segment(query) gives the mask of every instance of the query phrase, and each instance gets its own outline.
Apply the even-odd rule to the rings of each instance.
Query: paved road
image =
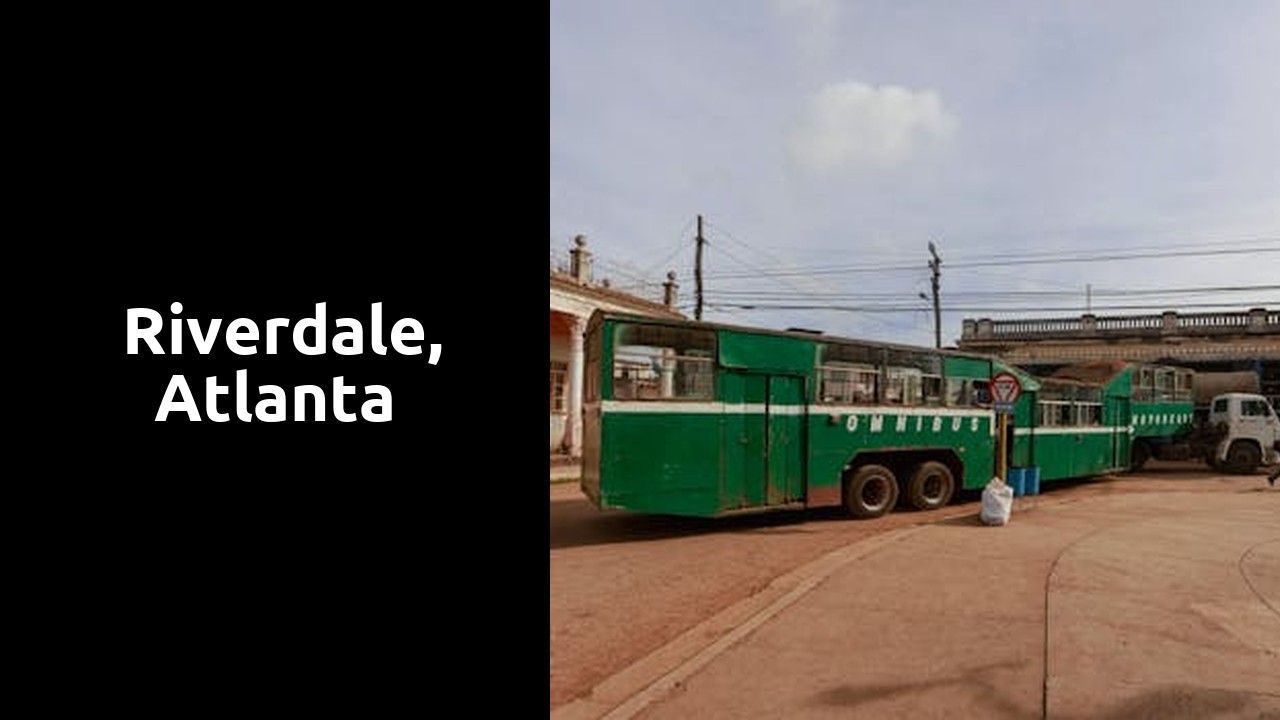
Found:
[[[651,681],[642,670],[665,672],[702,645],[728,632],[732,624],[721,615],[755,611],[795,587],[778,579],[851,543],[977,510],[973,500],[930,513],[901,512],[873,521],[850,521],[833,512],[789,513],[715,521],[647,517],[596,511],[572,486],[556,485],[551,488],[551,576],[552,706],[567,716],[593,717]],[[1085,498],[1128,494],[1139,491],[1220,492],[1260,486],[1260,478],[1221,478],[1190,466],[1157,466],[1140,476],[1076,483],[1018,503],[1019,518],[1033,508]],[[571,713],[565,706],[576,698],[598,701]],[[706,633],[705,641],[689,636],[694,627]]]
[[[647,718],[914,718],[937,717],[1032,718],[1131,718],[1280,717],[1280,492],[1241,489],[1227,494],[1149,493],[1095,498],[1025,511],[1007,528],[986,528],[969,519],[932,525],[839,568],[792,605],[651,700],[636,716]]]

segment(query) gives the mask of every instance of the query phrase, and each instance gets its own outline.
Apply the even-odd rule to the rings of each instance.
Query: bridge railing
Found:
[[[1117,330],[1128,332],[1139,330],[1161,329],[1163,325],[1162,315],[1141,315],[1135,316],[1101,317],[1096,319],[1096,329],[1100,331]]]
[[[1248,311],[1228,312],[1188,313],[1182,314],[1171,311],[1155,314],[1098,317],[1090,314],[1069,318],[1047,318],[1006,320],[978,319],[965,319],[963,323],[962,340],[973,341],[994,340],[1047,339],[1062,339],[1118,336],[1181,335],[1201,336],[1206,335],[1267,334],[1280,333],[1280,311],[1257,308]]]

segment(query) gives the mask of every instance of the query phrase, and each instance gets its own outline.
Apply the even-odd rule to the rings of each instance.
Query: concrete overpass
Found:
[[[1066,318],[1014,319],[964,319],[959,348],[995,354],[1014,364],[1048,371],[1063,365],[1094,360],[1118,359],[1184,366],[1203,371],[1254,370],[1259,376],[1263,391],[1275,404],[1280,403],[1280,310],[1257,308],[1239,312],[1179,313],[1172,311],[1146,315],[1097,316],[1092,314]]]

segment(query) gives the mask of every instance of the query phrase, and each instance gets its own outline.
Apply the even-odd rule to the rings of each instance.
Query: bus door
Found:
[[[804,499],[803,473],[805,449],[804,432],[806,422],[805,377],[770,375],[768,379],[767,446],[768,463],[766,473],[768,480],[766,499],[769,505],[799,501]]]
[[[734,372],[722,374],[722,385],[726,396],[724,493],[727,507],[756,507],[802,500],[804,496],[803,480],[805,403],[803,377]]]

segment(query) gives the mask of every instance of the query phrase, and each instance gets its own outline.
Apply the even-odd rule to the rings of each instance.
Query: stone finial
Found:
[[[676,273],[673,271],[667,273],[667,280],[663,283],[664,293],[664,305],[670,309],[674,309],[677,301],[678,290],[678,286],[676,282]]]
[[[591,254],[586,248],[587,243],[584,235],[579,234],[574,237],[575,247],[570,250],[571,259],[570,264],[570,273],[580,285],[586,285],[590,283],[591,277]]]

